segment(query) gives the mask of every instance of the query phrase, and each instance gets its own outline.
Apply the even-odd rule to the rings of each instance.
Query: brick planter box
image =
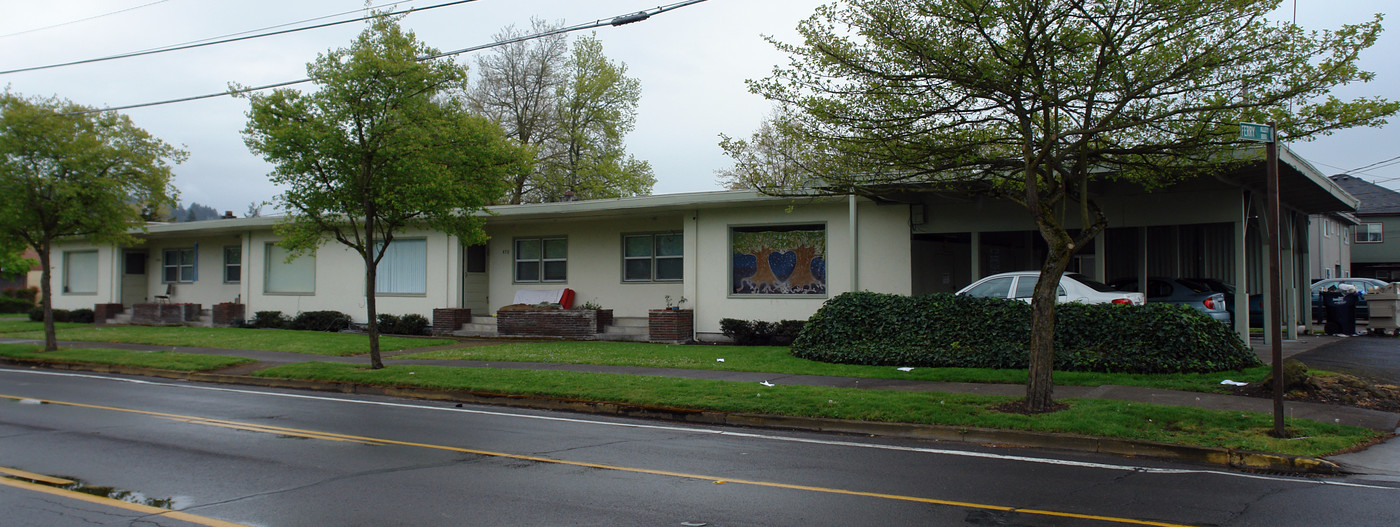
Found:
[[[93,309],[94,313],[94,324],[99,325],[103,325],[124,311],[123,305],[118,303],[107,303],[103,304],[95,304]]]
[[[613,309],[601,309],[599,310],[595,310],[597,323],[596,330],[597,333],[603,333],[606,327],[612,325],[614,320]]]
[[[135,324],[154,325],[180,325],[186,322],[197,321],[202,308],[200,304],[148,304],[135,304],[131,307],[133,311],[131,323]]]
[[[239,325],[245,318],[245,305],[238,303],[222,303],[213,305],[211,310],[212,318],[212,325],[216,327],[231,327]]]
[[[501,335],[514,336],[536,336],[559,337],[580,340],[595,340],[599,329],[598,310],[575,310],[502,310],[497,312],[497,333]]]
[[[688,343],[692,341],[694,330],[693,310],[652,309],[648,311],[649,342]]]
[[[472,313],[470,309],[460,308],[435,308],[432,313],[432,333],[436,335],[450,334],[461,329],[463,325],[471,323],[472,317]]]

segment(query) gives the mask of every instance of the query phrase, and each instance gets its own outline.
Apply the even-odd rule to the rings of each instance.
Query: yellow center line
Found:
[[[19,481],[7,478],[0,478],[1,485],[73,499],[106,506],[115,507],[150,515],[155,515],[210,527],[250,527],[244,524],[210,518],[187,513],[119,500],[27,482]]]
[[[856,496],[966,508],[1099,521],[1119,524],[1161,527],[1190,527],[1183,524],[1035,509],[1019,509],[1014,507],[893,494],[755,480],[731,479],[707,475],[614,465],[481,450],[459,447],[385,439],[265,425],[255,425],[233,421],[89,404],[47,400],[43,403],[145,415],[209,426],[338,441],[350,441],[366,444],[404,446],[472,454],[500,458],[669,477],[772,488],[840,495]],[[0,398],[23,399],[20,397],[0,394]]]
[[[0,466],[0,474],[26,479],[51,485],[71,485],[77,482],[71,480],[44,475],[7,467]]]

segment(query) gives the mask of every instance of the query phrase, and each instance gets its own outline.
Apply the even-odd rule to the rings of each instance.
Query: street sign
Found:
[[[1273,127],[1267,124],[1245,123],[1240,123],[1240,133],[1239,138],[1246,141],[1267,142],[1273,142],[1274,138]]]

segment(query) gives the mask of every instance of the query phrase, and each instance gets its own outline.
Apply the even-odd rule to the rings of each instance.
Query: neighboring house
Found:
[[[0,276],[0,289],[37,287],[41,280],[42,266],[38,264],[38,253],[31,248],[26,247],[21,257],[30,259],[35,262],[27,273],[21,274],[14,276]]]
[[[721,318],[758,320],[807,319],[828,299],[844,292],[866,290],[906,295],[956,290],[981,277],[1003,271],[1038,269],[1046,248],[1025,210],[1011,203],[961,192],[934,192],[905,187],[897,190],[862,189],[861,196],[775,199],[744,190],[491,207],[485,218],[488,243],[469,247],[442,233],[424,231],[399,234],[379,270],[379,313],[431,315],[436,308],[468,308],[479,318],[512,303],[520,290],[574,289],[576,303],[594,302],[622,317],[641,317],[683,296],[694,313],[694,336],[700,340],[719,340]],[[116,248],[73,241],[60,245],[54,256],[57,308],[164,301],[208,305],[224,302],[242,304],[248,317],[258,311],[339,310],[364,323],[364,272],[358,256],[334,242],[290,262],[272,230],[279,218],[243,218],[151,225],[137,248]],[[1078,254],[1071,269],[1106,281],[1125,277],[1178,276],[1213,278],[1240,285],[1233,301],[1244,307],[1249,293],[1261,292],[1266,266],[1259,220],[1263,210],[1263,162],[1235,173],[1192,179],[1152,193],[1124,182],[1102,182],[1093,188],[1110,221],[1110,229]],[[1287,315],[1301,324],[1307,320],[1308,215],[1354,210],[1355,201],[1305,161],[1282,148],[1280,176],[1284,209],[1283,266]],[[1247,320],[1236,327],[1247,338]],[[1064,214],[1072,229],[1075,214]]]
[[[1400,193],[1366,181],[1354,176],[1343,174],[1329,177],[1333,181],[1360,201],[1355,215],[1359,223],[1353,227],[1351,238],[1353,242],[1350,268],[1351,276],[1377,278],[1388,282],[1400,280],[1400,207]]]
[[[1312,281],[1335,278],[1351,277],[1352,259],[1352,247],[1351,238],[1353,228],[1360,223],[1354,214],[1340,212],[1309,215],[1309,237],[1310,275]]]

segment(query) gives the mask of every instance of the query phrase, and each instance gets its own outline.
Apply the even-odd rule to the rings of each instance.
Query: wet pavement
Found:
[[[654,368],[576,364],[485,361],[398,359],[393,357],[437,349],[490,345],[502,341],[489,339],[468,339],[450,345],[384,353],[384,363],[463,367],[555,370],[721,380],[727,381],[839,387],[848,388],[983,394],[1019,396],[1025,393],[1025,385],[941,382],[708,370]],[[1394,337],[1368,336],[1343,337],[1307,335],[1282,342],[1283,357],[1300,359],[1312,368],[1349,373],[1389,383],[1400,381],[1400,340]],[[1157,404],[1272,413],[1272,400],[1262,398],[1122,386],[1056,386],[1054,396],[1062,398],[1096,398],[1145,402]],[[246,375],[254,371],[283,364],[309,361],[363,363],[365,356],[339,357],[258,350],[240,350],[79,342],[64,341],[59,344],[65,347],[92,347],[172,351],[249,357],[257,362],[216,372],[228,375]],[[1359,426],[1394,434],[1400,426],[1400,414],[1328,404],[1286,401],[1285,410],[1289,417]],[[1393,439],[1362,452],[1329,458],[1348,467],[1372,474],[1400,476],[1400,439]],[[1272,349],[1257,339],[1251,344],[1267,364]],[[33,343],[33,340],[0,338],[0,343]]]

